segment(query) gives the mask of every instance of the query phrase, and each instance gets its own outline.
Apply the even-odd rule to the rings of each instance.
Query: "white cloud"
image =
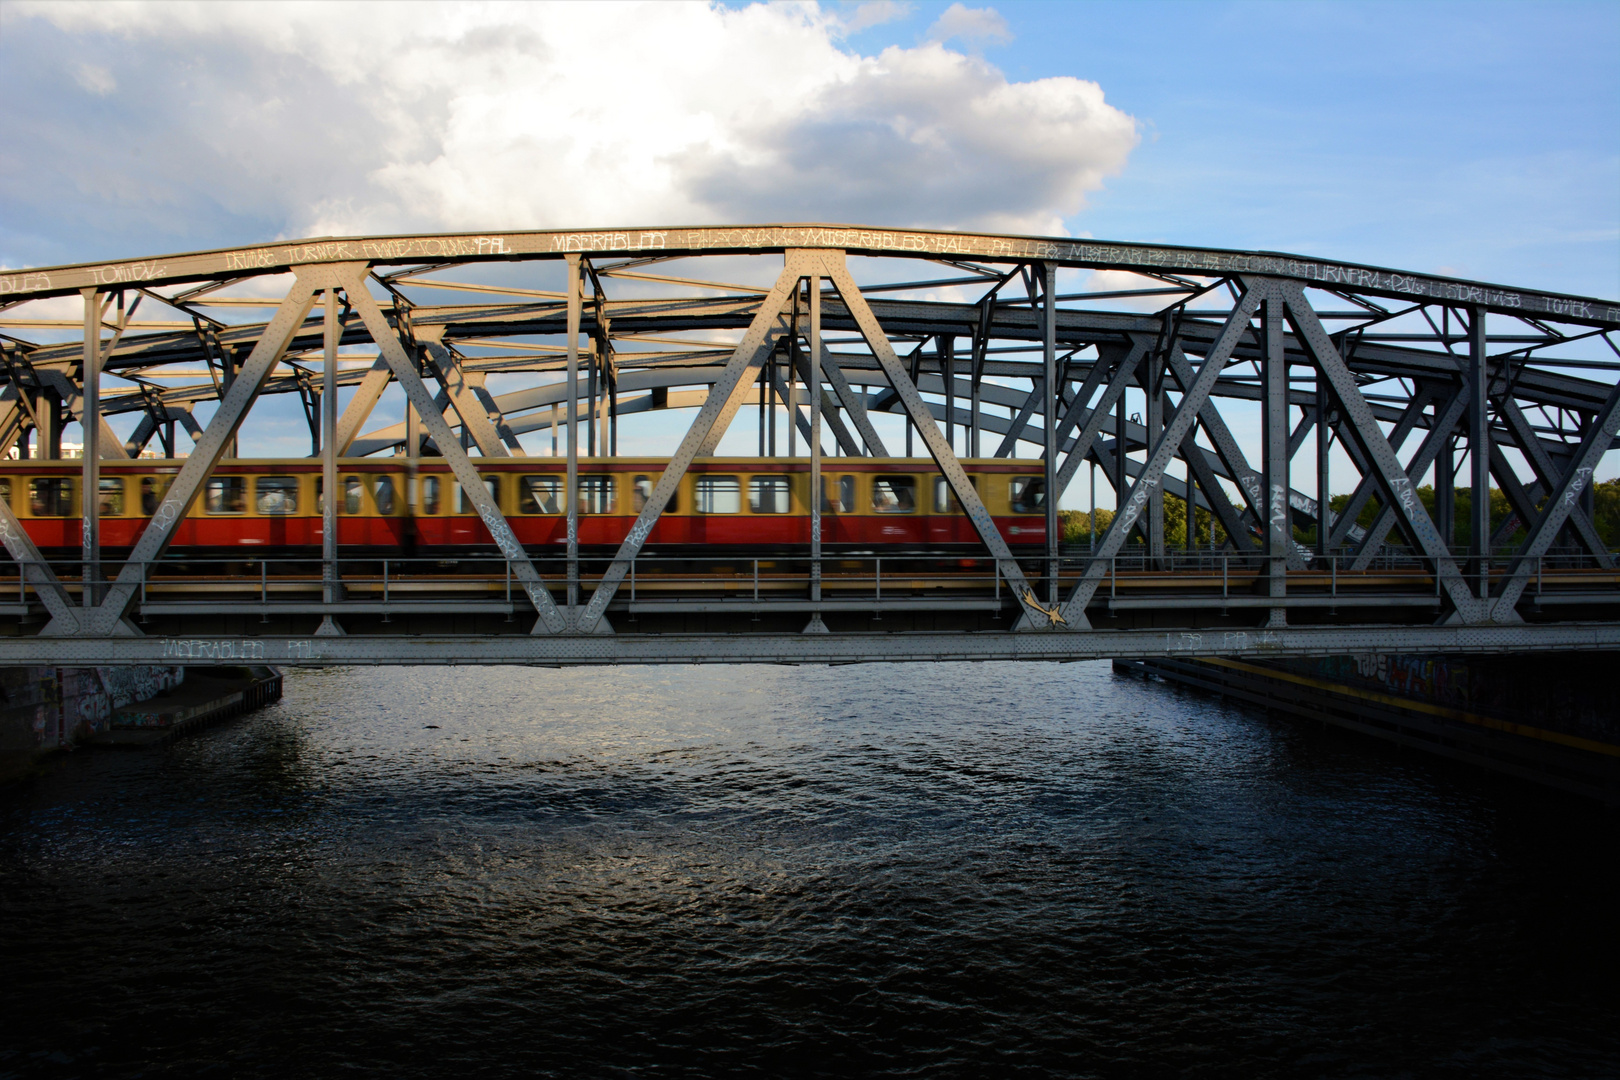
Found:
[[[704,4],[598,5],[18,5],[11,8],[98,43],[106,82],[132,110],[121,135],[146,145],[147,166],[73,178],[78,187],[120,204],[222,205],[235,214],[279,221],[284,236],[457,229],[822,220],[1057,233],[1106,177],[1121,170],[1138,138],[1135,120],[1106,102],[1097,84],[1069,77],[1011,83],[996,67],[933,43],[863,57],[840,46],[841,35],[859,20],[892,17],[894,6],[864,5],[845,23],[811,3],[728,9]],[[985,41],[1006,30],[998,14],[957,5],[940,18],[952,37]]]
[[[898,20],[910,14],[913,5],[893,0],[868,0],[857,5],[850,17],[841,21],[841,28],[844,34],[852,34],[871,27]]]
[[[81,63],[75,66],[74,73],[75,81],[85,90],[98,96],[106,96],[116,89],[116,82],[109,70],[103,67],[86,63]]]
[[[959,39],[972,44],[982,43],[1003,44],[1010,42],[1013,36],[1004,18],[992,8],[969,8],[958,2],[952,4],[928,30],[928,40],[942,44],[954,39]]]

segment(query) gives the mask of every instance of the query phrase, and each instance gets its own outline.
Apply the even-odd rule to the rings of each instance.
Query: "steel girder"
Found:
[[[138,633],[124,618],[137,585],[260,395],[298,392],[311,416],[312,451],[323,457],[428,448],[445,457],[476,504],[483,493],[465,446],[488,458],[525,453],[519,436],[562,419],[569,446],[570,566],[565,613],[492,503],[478,511],[538,615],[535,633],[564,637],[609,633],[605,612],[665,501],[655,495],[588,602],[578,609],[577,428],[657,409],[698,408],[697,419],[658,485],[672,489],[691,459],[709,454],[756,386],[774,402],[794,401],[792,422],[817,461],[824,427],[844,455],[888,453],[877,419],[896,414],[946,477],[1019,605],[1023,631],[1084,631],[1091,594],[1139,530],[1155,560],[1165,556],[1161,492],[1168,487],[1210,511],[1238,556],[1260,557],[1249,532],[1264,538],[1271,631],[1282,631],[1291,576],[1344,562],[1352,572],[1392,554],[1426,570],[1442,595],[1440,617],[1459,624],[1515,623],[1528,581],[1551,559],[1612,572],[1614,543],[1593,515],[1592,480],[1616,445],[1620,304],[1271,253],[823,226],[765,226],[367,238],[283,244],[0,274],[0,446],[50,454],[65,422],[88,426],[82,563],[97,574],[95,459],[131,456],[178,421],[196,444],[147,531],[109,586],[79,589],[38,555],[8,507],[0,515],[0,536],[50,617],[46,636],[89,639]],[[985,430],[1002,436],[996,455],[1033,454],[1058,495],[1087,460],[1105,467],[1125,508],[1064,604],[1042,605],[957,464],[956,428],[970,450]],[[1331,434],[1357,470],[1349,505],[1335,518],[1289,480],[1290,461],[1314,431],[1321,477]],[[1143,288],[1058,295],[1059,272],[1094,268],[1139,273]],[[1469,453],[1470,547],[1451,552],[1454,454]],[[1258,469],[1233,435],[1232,406],[1259,407],[1265,436]],[[363,431],[389,385],[406,390],[407,416]],[[85,316],[75,324],[42,316],[33,301],[77,294]],[[777,260],[776,285],[716,280],[761,257]],[[868,262],[884,275],[920,261],[949,267],[953,277],[896,281],[864,272]],[[1491,480],[1505,493],[1524,538],[1489,514]],[[1441,484],[1438,527],[1414,493],[1431,471]],[[283,300],[254,294],[255,282],[291,271],[294,285]],[[131,438],[119,439],[106,418],[138,414]],[[1294,525],[1318,528],[1315,552],[1293,542]],[[1055,550],[1047,550],[1042,589],[1056,589]],[[190,414],[201,403],[218,403],[205,432]],[[339,387],[354,390],[341,419],[332,407]],[[1372,500],[1379,505],[1369,530],[1355,522]],[[330,299],[324,317],[308,310],[322,293]]]

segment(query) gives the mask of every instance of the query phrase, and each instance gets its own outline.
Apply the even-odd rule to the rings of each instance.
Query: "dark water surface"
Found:
[[[1620,846],[1616,817],[1598,808],[1113,672],[1105,664],[291,672],[282,704],[157,752],[76,752],[0,797],[0,1075],[672,1075],[1093,1076],[1584,1076],[1620,1074]]]

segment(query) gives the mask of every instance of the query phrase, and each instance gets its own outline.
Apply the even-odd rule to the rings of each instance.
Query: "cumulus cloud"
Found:
[[[72,76],[122,109],[95,132],[81,116],[45,116],[8,131],[13,152],[25,143],[34,161],[97,138],[146,147],[140,160],[68,155],[82,165],[62,178],[81,195],[127,209],[255,223],[287,236],[416,230],[820,220],[1055,233],[1127,159],[1138,138],[1136,121],[1107,102],[1098,84],[1071,77],[1012,82],[994,66],[945,47],[945,40],[993,41],[1007,29],[994,11],[951,6],[927,44],[862,56],[840,44],[851,27],[892,17],[899,5],[863,4],[846,21],[812,4],[725,8],[703,4],[599,5],[13,5],[10,12],[56,32],[39,46],[67,53],[88,43],[103,80]],[[47,81],[63,68],[47,56],[17,79]],[[33,191],[5,182],[5,199],[42,199]]]
[[[929,29],[927,36],[930,41],[943,44],[954,39],[958,39],[971,43],[1004,44],[1011,41],[1013,36],[1003,17],[992,8],[973,9],[958,2],[952,4]]]
[[[857,5],[849,17],[841,21],[841,28],[844,33],[851,34],[878,25],[901,19],[910,14],[913,5],[892,0],[868,0]]]
[[[110,71],[101,66],[83,63],[74,66],[74,79],[85,90],[98,96],[106,96],[116,90],[116,82]]]

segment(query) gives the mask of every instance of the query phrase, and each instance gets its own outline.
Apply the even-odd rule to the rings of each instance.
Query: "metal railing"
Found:
[[[673,552],[643,552],[631,560],[613,607],[638,612],[706,605],[709,609],[891,609],[961,606],[1010,611],[1016,600],[1005,586],[1013,563],[1042,598],[1051,582],[1044,553],[999,562],[986,555],[925,550],[827,553],[819,560],[820,601],[811,597],[818,564],[804,553],[691,555]],[[266,613],[297,610],[370,610],[380,613],[441,610],[512,611],[531,605],[510,560],[494,555],[355,557],[337,561],[339,594],[331,603],[322,599],[324,561],[317,557],[171,557],[139,565],[137,605],[145,613],[180,612],[234,607]],[[1416,555],[1380,555],[1357,571],[1355,554],[1312,555],[1304,567],[1282,575],[1286,596],[1270,597],[1254,591],[1270,579],[1269,560],[1256,553],[1169,548],[1160,556],[1138,548],[1104,559],[1082,552],[1064,552],[1054,568],[1061,597],[1088,573],[1100,582],[1092,602],[1118,609],[1188,606],[1250,607],[1436,605],[1443,601],[1443,582]],[[1528,604],[1620,603],[1620,571],[1603,571],[1591,554],[1565,547],[1534,558],[1523,600]],[[0,565],[0,603],[0,614],[27,614],[47,581],[46,565],[69,598],[83,602],[83,563],[73,558]],[[1464,579],[1477,596],[1482,575],[1498,587],[1515,558],[1504,550],[1476,568],[1462,551],[1454,555]],[[566,603],[570,562],[564,555],[541,554],[530,560],[560,607]],[[583,553],[576,564],[582,598],[617,560]],[[103,561],[104,580],[115,578],[123,564]]]

